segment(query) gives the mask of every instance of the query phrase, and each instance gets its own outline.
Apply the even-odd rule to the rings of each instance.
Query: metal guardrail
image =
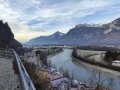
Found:
[[[4,58],[14,60],[15,59],[15,55],[13,51],[10,49],[5,50],[7,49],[0,49],[0,58]]]
[[[21,84],[22,90],[36,90],[32,82],[32,81],[29,76],[25,68],[20,59],[18,55],[15,51],[16,50],[11,49],[5,50],[1,49],[3,50],[0,49],[0,56],[4,57],[4,55],[6,59],[7,58],[9,57],[7,55],[11,54],[12,53],[11,57],[12,56],[13,58],[13,54],[17,63],[18,69],[19,71]],[[2,53],[3,53],[3,54],[2,55]],[[9,53],[9,54],[8,54],[8,53]]]

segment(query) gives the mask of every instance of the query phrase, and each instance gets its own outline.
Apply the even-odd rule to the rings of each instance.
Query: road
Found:
[[[14,73],[13,66],[13,62],[12,64],[13,60],[8,59],[0,58],[0,90],[21,90],[20,87],[19,79],[18,75]]]

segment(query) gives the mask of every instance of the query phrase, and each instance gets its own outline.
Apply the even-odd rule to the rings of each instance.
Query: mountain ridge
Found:
[[[27,42],[27,44],[33,44],[34,42],[34,45],[38,45],[41,44],[39,45],[44,44],[58,44],[58,40],[65,34],[58,31],[57,31],[51,35],[47,36],[42,36],[35,38],[34,38]]]
[[[118,18],[113,21],[109,23],[101,25],[99,24],[79,24],[77,25],[73,28],[69,30],[66,34],[62,35],[59,39],[55,39],[56,43],[57,42],[56,44],[53,39],[52,43],[48,43],[47,42],[49,42],[49,40],[44,43],[43,44],[41,40],[40,39],[42,38],[38,38],[39,45],[44,45],[42,44],[46,45],[53,44],[57,45],[55,44],[60,45],[106,45],[113,44],[117,45],[115,44],[120,44],[120,18]]]

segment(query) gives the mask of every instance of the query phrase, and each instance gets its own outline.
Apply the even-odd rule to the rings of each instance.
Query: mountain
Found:
[[[73,28],[68,31],[68,33],[67,33],[61,38],[60,42],[64,45],[64,44],[73,45],[116,45],[120,44],[120,18],[117,19],[107,24],[99,25],[101,24],[81,24],[77,25]]]
[[[77,25],[73,28],[69,30],[66,34],[60,35],[62,36],[58,39],[59,38],[55,38],[55,40],[53,39],[52,38],[52,43],[50,43],[51,41],[51,39],[47,39],[51,37],[47,36],[49,37],[44,37],[45,38],[48,38],[46,39],[44,39],[44,41],[42,41],[43,39],[43,37],[38,37],[40,38],[36,38],[33,40],[31,40],[31,42],[34,41],[34,43],[38,43],[38,44],[40,43],[48,45],[51,44],[67,45],[119,45],[120,43],[120,18],[117,19],[109,23],[101,25],[99,24],[81,24]],[[31,44],[33,44],[32,42]]]
[[[88,24],[78,24],[80,25],[76,25],[74,28],[70,29],[68,33],[67,33],[62,37],[60,41],[63,43],[61,44],[72,44],[76,45],[81,44],[85,44],[94,43],[92,42],[96,41],[96,39],[102,38],[104,29],[101,25],[93,24],[94,25]]]
[[[11,30],[8,24],[9,23],[3,23],[2,19],[1,21],[0,19],[0,48],[14,48],[12,49],[17,50],[15,51],[19,54],[23,54],[24,52],[22,51],[24,51],[22,46],[21,43],[20,43],[16,40],[14,39],[14,35]]]
[[[27,44],[32,45],[42,45],[55,44],[59,44],[59,41],[64,34],[65,33],[62,33],[58,31],[53,34],[48,36],[42,36],[32,39],[31,40],[27,42]]]

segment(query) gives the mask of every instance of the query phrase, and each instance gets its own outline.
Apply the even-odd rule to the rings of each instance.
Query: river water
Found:
[[[50,60],[53,66],[54,66],[59,70],[61,68],[63,68],[65,71],[66,69],[70,72],[69,73],[73,75],[75,79],[76,79],[83,82],[84,81],[89,82],[91,77],[92,79],[93,77],[93,71],[96,71],[100,73],[102,75],[100,75],[101,77],[100,78],[102,83],[106,86],[112,86],[113,90],[120,90],[120,73],[118,72],[113,71],[109,70],[103,70],[103,68],[101,69],[92,68],[95,66],[87,64],[86,64],[82,62],[77,60],[77,61],[71,57],[72,49],[64,49],[64,51],[60,53],[55,55],[56,56],[49,57],[48,60]],[[97,76],[93,78],[99,79],[97,77]],[[106,72],[109,71],[111,72]]]

